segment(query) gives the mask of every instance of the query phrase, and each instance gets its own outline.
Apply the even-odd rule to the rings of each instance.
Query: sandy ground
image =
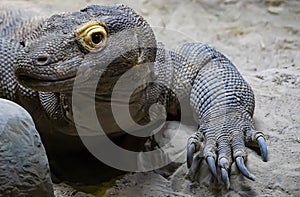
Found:
[[[269,161],[264,163],[254,151],[249,149],[248,166],[250,170],[256,177],[256,181],[252,182],[241,177],[234,168],[231,177],[232,189],[228,191],[223,186],[216,183],[211,183],[210,175],[206,174],[207,168],[205,163],[201,168],[201,174],[197,182],[192,182],[186,178],[187,171],[185,163],[181,165],[174,173],[166,178],[153,172],[145,173],[134,173],[128,174],[116,181],[112,187],[106,191],[105,196],[253,196],[300,196],[300,77],[300,0],[188,0],[184,1],[176,0],[109,1],[55,0],[50,0],[46,2],[34,0],[21,2],[27,4],[33,1],[35,6],[47,8],[51,12],[57,12],[77,10],[88,4],[108,4],[119,2],[127,4],[143,15],[154,28],[158,39],[166,43],[167,47],[173,47],[180,43],[188,41],[196,41],[208,43],[226,55],[235,64],[254,90],[256,98],[256,109],[254,117],[257,129],[262,131],[266,134],[269,153]],[[87,196],[82,193],[74,191],[66,186],[55,185],[57,196]],[[184,151],[185,142],[181,141],[177,145],[177,149]],[[187,138],[189,131],[183,131],[182,138]],[[97,193],[99,197],[105,193],[103,189]]]

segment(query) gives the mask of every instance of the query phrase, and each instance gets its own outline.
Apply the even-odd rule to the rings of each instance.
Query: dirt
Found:
[[[75,2],[71,0],[52,0],[46,1],[29,0],[20,2],[26,4],[33,2],[35,6],[48,9],[53,13],[77,10],[89,4],[110,4],[120,2],[128,5],[142,15],[152,25],[159,40],[165,43],[167,47],[173,47],[183,42],[197,41],[207,43],[219,50],[229,58],[238,68],[242,74],[252,87],[255,93],[256,109],[254,117],[256,128],[264,132],[266,136],[269,153],[269,162],[263,162],[257,153],[249,149],[249,154],[247,162],[248,169],[257,177],[255,182],[249,181],[238,174],[234,168],[232,172],[231,179],[232,188],[227,191],[223,185],[216,183],[212,183],[206,164],[201,167],[201,175],[197,182],[191,182],[186,176],[188,171],[184,162],[174,173],[166,178],[154,172],[142,173],[130,173],[116,181],[114,185],[107,190],[105,196],[220,196],[300,196],[300,75],[300,1],[294,0],[192,0],[182,1],[178,0],[106,1],[98,1],[94,0],[86,1],[79,0]],[[60,186],[56,185],[57,196],[63,196],[59,190]],[[177,144],[178,149],[183,151],[184,144]],[[188,132],[183,132],[182,137],[188,137]],[[76,196],[78,192],[72,192]]]

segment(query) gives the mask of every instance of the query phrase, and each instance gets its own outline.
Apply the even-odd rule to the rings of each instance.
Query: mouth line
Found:
[[[44,83],[42,82],[48,83],[52,83],[64,81],[72,79],[76,78],[74,77],[76,76],[72,76],[60,79],[42,79],[31,77],[27,75],[24,75],[20,74],[22,75],[18,75],[18,79],[21,81],[30,82],[37,82]]]
[[[70,90],[72,89],[72,85],[75,80],[75,77],[77,76],[72,76],[60,79],[50,79],[48,80],[31,77],[27,75],[18,75],[17,78],[21,85],[23,85],[34,90],[41,91],[45,91],[58,92],[66,90]]]

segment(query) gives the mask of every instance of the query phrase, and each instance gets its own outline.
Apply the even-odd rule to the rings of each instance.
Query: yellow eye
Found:
[[[100,49],[105,46],[107,38],[107,32],[104,24],[102,24],[98,22],[92,21],[94,22],[90,22],[84,25],[75,31],[75,34],[76,38],[80,43],[80,44],[88,50],[91,51],[96,49]]]

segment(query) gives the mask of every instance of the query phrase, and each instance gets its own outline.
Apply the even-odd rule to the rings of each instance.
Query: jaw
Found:
[[[23,75],[19,75],[17,78],[20,84],[26,87],[37,91],[50,92],[67,92],[72,91],[75,78],[75,76],[70,77],[68,78],[57,80],[44,80],[32,78],[28,76]]]
[[[72,91],[75,78],[77,74],[78,68],[81,62],[77,58],[69,60],[58,62],[44,66],[35,65],[30,63],[29,64],[25,57],[22,61],[18,62],[14,72],[18,82],[23,86],[31,89],[36,91],[49,92],[67,92]]]

